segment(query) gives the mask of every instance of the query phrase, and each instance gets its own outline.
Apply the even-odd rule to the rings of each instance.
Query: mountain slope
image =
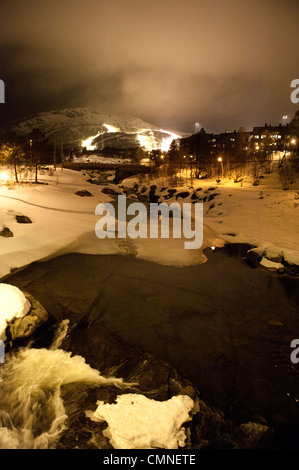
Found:
[[[99,145],[105,145],[111,147],[122,147],[143,146],[148,149],[157,148],[163,148],[167,142],[183,136],[186,134],[166,130],[162,130],[157,126],[146,122],[139,118],[134,117],[106,114],[100,112],[89,108],[70,108],[39,113],[34,115],[19,119],[9,124],[4,131],[8,128],[17,134],[24,136],[30,134],[31,131],[36,128],[43,132],[52,142],[55,136],[56,140],[66,145],[92,147],[93,141],[92,137],[97,138]]]

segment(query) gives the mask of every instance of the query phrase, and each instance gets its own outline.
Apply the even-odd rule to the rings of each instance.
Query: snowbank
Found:
[[[182,424],[191,420],[189,414],[192,410],[194,406],[194,402],[189,396],[185,395],[175,396],[167,401],[159,402],[138,394],[125,394],[117,397],[116,404],[106,404],[100,401],[95,412],[86,412],[87,416],[94,421],[107,421],[109,427],[104,431],[104,435],[109,438],[111,445],[116,449],[137,449],[154,448],[174,449],[185,446],[186,434]]]
[[[261,261],[260,262],[261,265],[268,269],[275,270],[282,268],[283,268],[283,265],[280,263],[274,262],[264,257],[263,257]]]
[[[7,284],[1,283],[0,286],[0,338],[3,342],[6,338],[5,331],[9,322],[16,318],[24,317],[29,311],[31,306],[30,303],[21,290],[14,286]]]

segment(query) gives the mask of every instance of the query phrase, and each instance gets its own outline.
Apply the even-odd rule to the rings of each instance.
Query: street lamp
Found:
[[[222,179],[223,177],[223,170],[222,157],[220,157],[222,156],[218,157],[218,159],[217,159],[219,163],[218,168],[218,182],[220,182],[220,165],[221,163],[222,173]]]
[[[31,138],[29,142],[30,146],[30,158],[31,166],[33,164],[32,153],[32,140]]]

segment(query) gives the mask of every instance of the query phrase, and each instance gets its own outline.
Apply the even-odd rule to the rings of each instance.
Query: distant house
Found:
[[[259,127],[254,127],[252,131],[250,140],[251,144],[251,150],[255,153],[265,152],[266,153],[270,153],[274,151],[289,151],[294,149],[297,143],[296,134],[293,127],[288,124],[284,126],[280,124],[281,125],[275,126],[265,124],[265,126]]]
[[[243,130],[245,131],[240,131],[226,132],[218,134],[212,133],[207,133],[202,131],[187,138],[181,139],[180,144],[181,151],[187,155],[193,155],[197,161],[211,161],[216,160],[220,156],[221,156],[230,161],[244,160],[247,156],[249,149],[249,144],[250,132]]]
[[[249,148],[249,144],[250,132],[246,131],[235,131],[231,132],[227,132],[218,134],[213,134],[210,141],[211,145],[211,151],[212,155],[223,154],[232,157],[240,158],[241,156],[245,157],[248,152]]]

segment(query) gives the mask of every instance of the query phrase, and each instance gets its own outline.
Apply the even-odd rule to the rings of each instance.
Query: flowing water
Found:
[[[60,395],[62,386],[74,382],[98,384],[112,383],[118,385],[122,384],[121,379],[102,377],[98,371],[90,367],[81,356],[71,356],[71,353],[58,349],[67,332],[68,321],[64,319],[59,326],[54,340],[49,349],[23,348],[15,354],[8,355],[6,364],[0,370],[0,449],[40,449],[55,448],[57,440],[65,428],[65,422],[67,418],[63,402]]]
[[[74,382],[99,384],[115,382],[114,378],[106,378],[88,365],[88,359],[59,349],[75,324],[81,328],[103,325],[119,335],[129,344],[154,354],[159,358],[167,361],[198,388],[203,399],[239,420],[262,416],[272,425],[283,423],[289,430],[287,438],[295,447],[298,437],[299,409],[298,367],[290,362],[290,342],[299,335],[298,308],[298,279],[260,269],[251,269],[242,258],[242,251],[233,254],[225,249],[207,253],[208,262],[202,265],[181,268],[169,267],[138,260],[131,256],[105,255],[99,256],[72,254],[34,264],[23,270],[8,277],[5,281],[19,287],[33,295],[56,319],[59,326],[50,344],[36,348],[23,348],[15,355],[7,356],[6,365],[0,365],[0,448],[54,448],[66,424],[66,415],[60,389],[65,385]],[[86,344],[87,355],[92,353]]]

